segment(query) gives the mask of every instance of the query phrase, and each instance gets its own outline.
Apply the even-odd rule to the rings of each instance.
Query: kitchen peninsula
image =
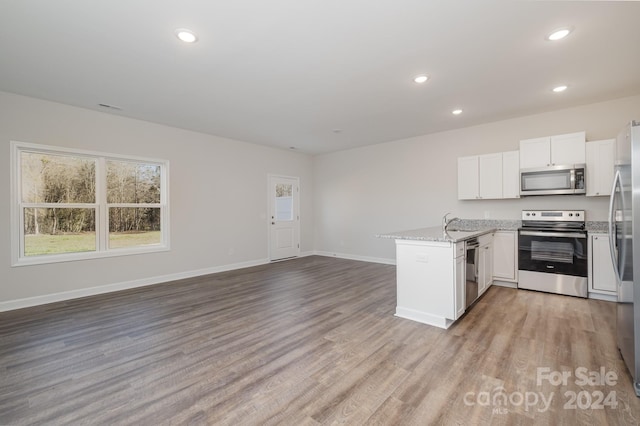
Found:
[[[443,328],[450,327],[491,284],[492,276],[492,234],[496,229],[487,227],[470,230],[453,229],[445,231],[439,226],[379,235],[379,238],[394,239],[396,244],[397,294],[396,316]]]

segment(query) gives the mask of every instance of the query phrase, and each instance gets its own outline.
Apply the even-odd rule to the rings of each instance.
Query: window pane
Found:
[[[293,220],[293,209],[292,184],[276,184],[276,221],[289,221]]]
[[[112,208],[109,208],[109,248],[113,248],[134,247],[160,244],[162,240],[161,233],[161,208]]]
[[[24,208],[24,232],[25,236],[24,245],[25,256],[83,252],[96,250],[95,217],[95,209],[57,208]]]
[[[28,203],[95,203],[95,160],[82,157],[25,152],[21,153],[21,177],[22,201]]]
[[[106,162],[107,166],[107,203],[160,203],[160,192],[161,168],[159,165],[110,160]]]

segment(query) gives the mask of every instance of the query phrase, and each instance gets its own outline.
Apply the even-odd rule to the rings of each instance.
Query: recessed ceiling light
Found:
[[[554,31],[547,36],[547,40],[554,41],[556,41],[565,38],[571,32],[571,28],[561,28]]]
[[[565,91],[568,87],[569,86],[563,85],[559,85],[561,86],[554,87],[552,90],[557,93]]]
[[[462,112],[462,110],[460,109],[456,109],[452,111],[452,114],[456,115],[460,115]]]
[[[414,82],[421,84],[421,83],[425,83],[428,79],[429,77],[426,75],[419,75],[414,78]]]
[[[188,29],[178,29],[176,30],[175,31],[175,35],[182,41],[186,43],[193,43],[197,41],[198,39],[197,35],[192,31]]]

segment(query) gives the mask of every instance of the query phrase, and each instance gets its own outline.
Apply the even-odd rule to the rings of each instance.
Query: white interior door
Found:
[[[299,178],[276,176],[269,176],[269,182],[270,218],[269,224],[270,230],[270,260],[276,260],[298,256],[300,252],[299,241]]]

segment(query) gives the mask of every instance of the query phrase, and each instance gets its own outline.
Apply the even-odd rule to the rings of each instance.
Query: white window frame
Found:
[[[11,157],[11,246],[12,266],[21,266],[54,263],[119,256],[125,256],[166,251],[170,250],[169,237],[169,161],[165,160],[74,149],[14,141],[10,141]],[[86,252],[53,254],[34,256],[24,256],[24,209],[28,207],[52,207],[44,203],[22,203],[21,172],[21,163],[20,159],[22,151],[53,155],[69,155],[90,158],[96,160],[96,199],[94,204],[65,204],[64,207],[95,208],[96,236],[96,251]],[[161,170],[160,185],[160,204],[123,204],[107,203],[106,176],[106,164],[107,160],[123,161],[159,165]],[[112,249],[108,248],[109,221],[108,207],[151,207],[160,208],[161,222],[161,239],[160,244]]]

